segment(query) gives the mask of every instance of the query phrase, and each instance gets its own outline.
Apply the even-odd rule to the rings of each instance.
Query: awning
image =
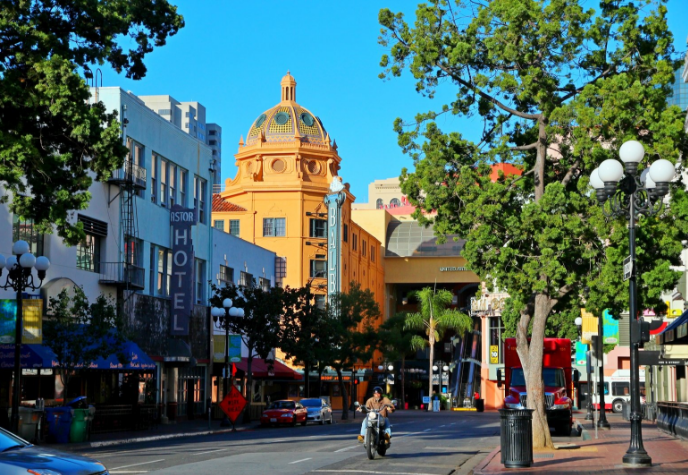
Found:
[[[57,365],[55,361],[55,356],[51,349],[39,344],[22,344],[20,352],[20,363],[22,368],[51,368]],[[15,348],[14,344],[4,344],[0,346],[0,369],[14,369],[14,356]]]
[[[266,378],[271,377],[283,379],[302,379],[302,375],[293,370],[279,361],[274,361],[272,364],[272,369],[269,369],[268,364],[265,360],[258,358],[254,358],[252,361],[252,365],[251,369],[254,378]],[[245,372],[247,372],[248,363],[247,358],[242,358],[241,362],[235,364],[237,368]]]
[[[123,364],[119,362],[117,355],[113,354],[106,358],[100,358],[94,362],[88,367],[91,369],[103,369],[126,370],[152,370],[156,368],[155,362],[144,352],[140,348],[135,342],[127,341],[123,344],[122,352],[127,363]]]
[[[682,343],[688,343],[688,311],[685,311],[682,315],[678,317],[666,327],[666,328],[659,336],[659,344]]]

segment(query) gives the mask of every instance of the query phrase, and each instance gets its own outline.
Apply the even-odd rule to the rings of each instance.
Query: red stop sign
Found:
[[[238,417],[247,404],[246,399],[233,385],[230,391],[224,398],[219,405],[223,412],[225,413],[232,423],[235,423]]]

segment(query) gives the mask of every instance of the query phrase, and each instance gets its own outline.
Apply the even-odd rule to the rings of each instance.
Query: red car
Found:
[[[300,422],[304,427],[307,422],[307,410],[303,405],[298,402],[287,400],[279,400],[271,403],[265,411],[261,414],[260,422],[262,426],[285,424],[290,424],[293,426]]]

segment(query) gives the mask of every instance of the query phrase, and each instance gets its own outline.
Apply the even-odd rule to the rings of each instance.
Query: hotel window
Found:
[[[206,279],[205,272],[205,261],[199,259],[195,259],[195,270],[196,292],[195,296],[196,300],[196,303],[203,303],[205,298],[204,287],[205,289],[204,283]]]
[[[107,223],[91,218],[82,215],[78,215],[78,221],[83,224],[83,229],[86,234],[86,238],[77,245],[77,268],[93,272],[100,272],[102,238],[107,237]]]
[[[195,177],[194,184],[194,208],[197,209],[199,223],[205,223],[206,205],[206,197],[205,199],[207,185],[205,180],[199,177]]]
[[[394,197],[391,201],[390,199],[390,208],[395,208],[400,206],[401,204],[399,199],[395,198]]]
[[[168,192],[167,188],[168,180],[168,172],[169,164],[167,160],[161,158],[160,163],[160,204],[163,206],[167,206],[168,200]]]
[[[157,260],[156,264],[157,270],[157,276],[156,295],[163,297],[169,297],[170,293],[170,287],[172,275],[172,251],[158,247],[157,250]]]
[[[352,233],[352,250],[356,251],[357,250],[358,236],[354,233]]]
[[[176,202],[177,176],[177,166],[172,163],[168,163],[168,179],[169,201],[169,206],[172,207]]]
[[[44,256],[44,234],[37,232],[36,227],[32,219],[23,220],[16,215],[13,215],[13,243],[19,240],[23,240],[30,244],[30,252],[36,256]]]
[[[127,138],[127,147],[129,150],[129,155],[128,160],[134,165],[138,167],[145,168],[143,160],[144,158],[143,153],[144,149],[142,145],[136,142],[129,138]],[[143,197],[143,190],[138,188],[135,192],[136,196]],[[132,170],[134,174],[132,179],[137,180],[138,173]],[[125,167],[125,174],[127,171]]]
[[[362,255],[365,256],[366,256],[367,250],[367,242],[366,240],[362,240]]]
[[[266,292],[269,292],[270,288],[270,280],[266,278],[260,277],[259,280],[259,284],[261,289]]]
[[[327,221],[322,219],[316,219],[310,218],[310,238],[327,238]]]
[[[187,171],[180,169],[179,172],[179,187],[180,197],[179,204],[183,207],[187,206],[186,194],[187,196]]]
[[[310,260],[310,278],[327,278],[327,260]]]
[[[286,227],[285,218],[263,218],[263,237],[284,237],[286,234]]]
[[[345,224],[343,226],[343,242],[348,242],[348,226],[349,225]]]
[[[151,202],[157,203],[157,199],[156,195],[157,191],[157,182],[158,166],[157,164],[158,160],[156,154],[152,154],[151,169]]]
[[[239,237],[240,237],[240,220],[230,220],[229,223],[229,233],[234,236]]]
[[[326,305],[326,296],[322,294],[316,294],[314,297],[315,302],[315,306],[320,309],[325,309]]]
[[[220,270],[218,278],[220,286],[225,286],[233,283],[234,279],[234,272],[232,268],[224,265],[220,265]]]
[[[214,223],[214,227],[219,230],[224,231],[224,220],[215,220]]]
[[[384,207],[383,200],[380,198],[379,197],[376,201],[376,209],[382,209]]]
[[[239,285],[241,285],[247,287],[253,287],[254,285],[253,279],[253,275],[249,273],[241,271],[240,274]]]

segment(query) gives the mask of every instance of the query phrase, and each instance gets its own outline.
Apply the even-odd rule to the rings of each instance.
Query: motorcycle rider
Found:
[[[389,442],[391,438],[391,429],[388,415],[393,412],[395,409],[391,401],[387,397],[383,397],[381,387],[376,386],[373,391],[373,396],[366,401],[365,407],[369,409],[381,410],[380,415],[383,419],[384,422],[385,440]],[[361,428],[360,434],[358,437],[358,442],[363,443],[365,438],[366,424],[366,418],[364,417]],[[356,411],[362,411],[360,406]]]

